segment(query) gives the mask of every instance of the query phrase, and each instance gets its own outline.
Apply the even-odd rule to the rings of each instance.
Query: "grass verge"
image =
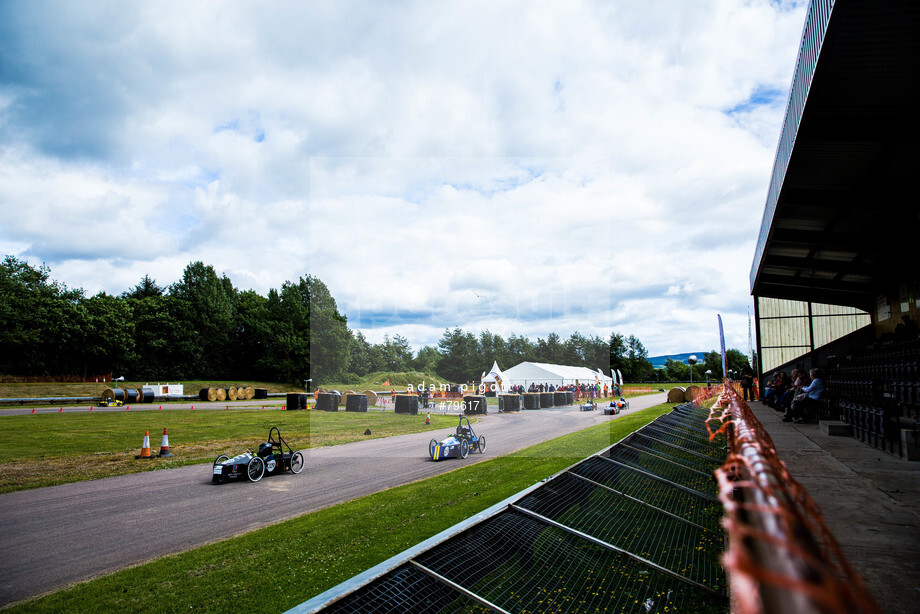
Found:
[[[480,511],[606,447],[673,408],[664,404],[503,456],[332,507],[181,554],[170,556],[76,585],[44,597],[15,604],[3,611],[20,613],[126,611],[219,613],[260,609],[286,610]]]
[[[449,428],[456,425],[457,417],[432,414],[430,426],[425,424],[425,415],[401,415],[390,412],[351,412],[289,411],[267,408],[196,411],[182,410],[62,413],[4,416],[0,420],[0,493],[124,474],[169,468],[214,460],[221,453],[235,455],[264,441],[270,427],[277,426],[286,442],[295,449],[334,445],[365,439]],[[167,428],[172,458],[135,460],[134,455],[139,454],[145,430],[149,430],[152,455],[157,455],[162,439],[163,428]],[[371,436],[363,435],[368,428]]]

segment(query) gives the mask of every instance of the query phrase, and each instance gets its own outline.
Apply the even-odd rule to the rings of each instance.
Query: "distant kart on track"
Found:
[[[436,461],[448,458],[466,458],[471,450],[483,453],[485,449],[486,443],[484,435],[476,435],[471,426],[467,416],[460,416],[459,424],[455,432],[450,434],[444,439],[440,441],[433,439],[429,442],[429,452],[432,460]]]
[[[248,451],[231,458],[225,454],[221,455],[214,461],[212,471],[212,483],[218,484],[229,480],[246,479],[253,482],[261,480],[264,475],[277,475],[286,471],[298,474],[304,469],[304,458],[302,452],[298,451],[294,452],[281,436],[280,431],[277,427],[272,427],[269,431],[268,440],[260,444],[257,452]]]
[[[625,409],[629,409],[629,403],[623,396],[621,398],[615,401],[611,401],[609,406],[604,408],[604,415],[617,415],[621,411]]]

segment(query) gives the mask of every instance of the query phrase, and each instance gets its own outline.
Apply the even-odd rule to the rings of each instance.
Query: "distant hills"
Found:
[[[648,359],[655,369],[664,368],[668,359],[669,359],[685,363],[690,355],[696,355],[699,361],[703,360],[707,351],[698,351],[694,352],[690,352],[650,357]]]

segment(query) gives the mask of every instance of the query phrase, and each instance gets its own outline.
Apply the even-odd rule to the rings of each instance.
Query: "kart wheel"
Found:
[[[429,452],[430,456],[434,461],[435,452],[438,445],[438,444],[437,440],[433,439],[431,439],[429,445]]]
[[[259,481],[263,477],[265,470],[265,465],[262,459],[258,457],[253,457],[247,465],[247,476],[250,481],[255,482]]]
[[[217,457],[214,462],[212,466],[212,484],[217,484],[221,483],[225,480],[222,475],[218,475],[213,473],[213,468],[217,466],[225,461],[229,460],[229,456],[224,454]]]
[[[461,458],[465,459],[468,455],[470,450],[470,443],[465,439],[461,440],[460,447],[460,454]]]
[[[478,451],[483,454],[486,446],[486,441],[484,436],[480,435],[478,439]]]
[[[218,456],[216,460],[214,462],[212,466],[212,468],[217,465],[222,463],[225,461],[229,460],[229,456],[225,454],[221,454],[223,455]]]
[[[302,454],[299,450],[291,456],[290,461],[290,468],[293,474],[299,474],[303,470],[304,466],[304,459]]]

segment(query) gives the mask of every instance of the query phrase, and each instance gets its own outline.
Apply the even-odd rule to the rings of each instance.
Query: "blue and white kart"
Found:
[[[484,435],[476,435],[471,426],[466,416],[461,416],[456,432],[449,435],[444,439],[440,441],[432,439],[429,444],[429,452],[432,460],[436,461],[448,458],[466,458],[471,450],[483,453],[485,449],[486,443]]]

